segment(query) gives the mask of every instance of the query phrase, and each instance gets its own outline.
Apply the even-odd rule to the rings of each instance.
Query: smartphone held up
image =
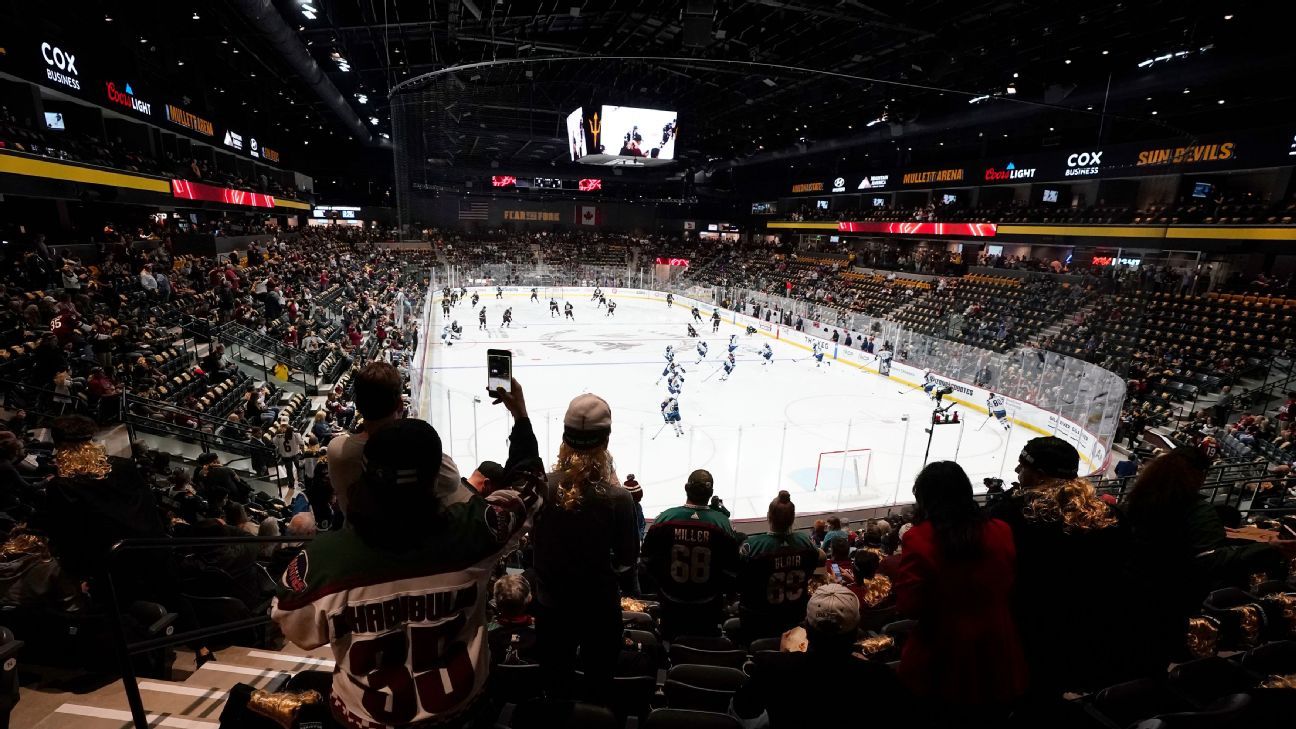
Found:
[[[498,389],[502,389],[506,392],[512,392],[512,352],[508,350],[488,349],[487,354],[488,386],[488,392],[494,392]]]

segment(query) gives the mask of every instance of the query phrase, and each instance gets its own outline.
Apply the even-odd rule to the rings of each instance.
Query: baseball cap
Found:
[[[564,426],[563,441],[572,448],[578,450],[592,450],[606,443],[611,431],[611,410],[607,402],[601,397],[591,394],[582,394],[571,401],[564,417]]]
[[[497,462],[487,460],[480,463],[476,470],[489,480],[498,486],[502,486],[505,476],[505,468]]]
[[[831,583],[818,587],[807,604],[806,619],[807,626],[821,633],[844,634],[856,631],[860,618],[859,601],[855,594],[842,585]]]
[[[1079,455],[1073,446],[1060,438],[1049,436],[1036,438],[1027,442],[1019,456],[1020,460],[1048,476],[1059,478],[1076,478],[1079,467]]]

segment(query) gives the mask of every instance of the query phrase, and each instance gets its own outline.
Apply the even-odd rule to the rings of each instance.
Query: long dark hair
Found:
[[[1152,459],[1142,467],[1133,486],[1125,498],[1123,507],[1133,529],[1151,525],[1157,521],[1183,514],[1199,496],[1206,474],[1205,470],[1177,450]]]
[[[931,521],[937,545],[945,559],[965,559],[978,556],[982,549],[981,533],[987,517],[973,498],[972,484],[964,471],[957,463],[950,461],[938,461],[927,465],[915,480],[913,492],[917,505],[915,522]]]

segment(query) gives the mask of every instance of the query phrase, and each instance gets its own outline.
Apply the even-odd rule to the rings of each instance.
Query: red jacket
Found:
[[[1011,528],[1001,520],[990,519],[983,530],[983,554],[975,560],[950,561],[940,556],[931,522],[918,523],[906,532],[895,584],[898,612],[914,619],[919,623],[904,645],[899,673],[902,679],[916,695],[963,706],[1005,703],[1021,696],[1026,687],[1028,673],[1010,603],[1014,580],[1016,555]]]

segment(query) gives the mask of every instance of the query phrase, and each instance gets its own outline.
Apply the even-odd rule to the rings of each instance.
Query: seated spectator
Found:
[[[862,611],[887,609],[895,603],[892,583],[888,576],[878,573],[881,563],[880,552],[865,548],[857,550],[852,556],[852,568],[855,584],[850,588],[859,599]]]
[[[850,538],[848,533],[843,527],[841,519],[835,515],[826,519],[826,530],[820,541],[821,548],[827,550],[830,540],[837,537],[841,537],[847,540],[847,546],[850,547]]]
[[[691,472],[685,486],[686,502],[683,506],[666,509],[657,517],[644,538],[641,550],[643,561],[662,598],[661,629],[665,637],[718,634],[724,610],[724,596],[735,578],[738,543],[728,517],[707,506],[714,494],[714,483],[710,473],[701,469]]]
[[[214,453],[205,453],[198,456],[192,478],[197,494],[213,504],[232,498],[240,502],[247,503],[253,489],[232,469],[220,464],[218,455]]]
[[[764,637],[773,637],[794,626],[802,619],[808,596],[808,584],[824,561],[824,553],[812,544],[807,533],[791,531],[795,518],[795,507],[787,491],[781,491],[766,510],[770,532],[750,536],[740,547],[737,583],[740,595],[739,614],[743,635],[748,641]]]
[[[733,697],[729,712],[746,726],[795,727],[806,726],[806,698],[820,694],[826,679],[841,687],[849,687],[852,706],[868,707],[868,721],[886,726],[909,712],[901,707],[906,693],[893,671],[883,663],[868,660],[856,652],[860,614],[859,604],[853,593],[840,585],[828,584],[820,587],[809,600],[804,618],[804,650],[756,653],[748,670],[750,677]]]
[[[903,647],[899,672],[901,680],[936,718],[961,716],[959,723],[978,717],[1000,716],[1027,688],[1027,670],[1010,603],[1015,573],[1015,553],[1010,526],[983,513],[973,498],[971,483],[960,466],[943,460],[925,466],[912,487],[917,506],[915,525],[905,533],[896,587],[897,607],[901,614],[919,621]]]
[[[243,504],[232,502],[227,502],[224,509],[224,520],[226,525],[237,529],[245,533],[250,536],[257,536],[259,533],[259,524],[250,520],[246,509]]]
[[[530,586],[522,575],[506,575],[495,582],[493,590],[494,603],[497,614],[494,625],[489,630],[488,639],[490,643],[492,665],[503,663],[511,665],[536,662],[536,637],[532,616],[527,612],[531,602]]]
[[[599,704],[610,694],[622,630],[620,599],[623,586],[628,593],[639,557],[639,542],[633,516],[633,501],[616,476],[607,446],[612,426],[611,408],[598,395],[584,394],[571,401],[564,417],[563,438],[555,467],[549,475],[546,502],[536,515],[531,535],[536,575],[538,657],[544,669],[547,696],[557,699],[577,698]],[[579,664],[585,677],[578,690],[574,674]]]
[[[850,589],[854,587],[856,582],[853,562],[850,558],[850,549],[845,537],[836,536],[826,541],[827,558],[824,564],[824,576],[827,581],[834,582]]]
[[[491,665],[486,630],[486,585],[492,571],[542,499],[539,453],[520,387],[514,380],[511,393],[495,392],[514,417],[507,466],[519,490],[501,489],[485,499],[462,487],[453,461],[443,458],[439,436],[427,422],[405,418],[375,432],[363,445],[363,467],[354,485],[347,514],[351,527],[321,535],[287,566],[280,580],[271,613],[289,640],[306,650],[330,643],[336,659],[331,680],[317,688],[331,695],[333,718],[344,726],[394,727],[428,722],[471,724],[487,702],[474,701],[484,689]],[[390,668],[424,660],[418,652],[432,645],[441,647],[431,681],[390,681]],[[408,630],[419,630],[424,641],[409,643]]]

